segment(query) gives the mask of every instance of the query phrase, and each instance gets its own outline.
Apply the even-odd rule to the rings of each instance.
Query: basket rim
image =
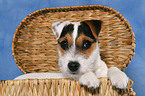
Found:
[[[31,13],[23,19],[19,25],[18,26],[13,37],[12,48],[12,54],[16,63],[18,67],[22,72],[26,73],[28,73],[24,71],[26,70],[23,70],[22,66],[19,66],[18,64],[18,60],[16,58],[15,49],[14,51],[15,47],[15,42],[13,41],[16,41],[16,34],[19,34],[19,29],[24,28],[27,23],[33,19],[38,16],[43,15],[47,13],[63,12],[76,11],[92,10],[102,10],[106,12],[108,12],[112,14],[115,14],[122,22],[123,20],[126,26],[128,30],[129,29],[131,36],[132,34],[131,39],[132,39],[131,43],[133,54],[130,54],[128,58],[130,58],[125,61],[130,63],[132,59],[135,54],[134,51],[135,53],[135,36],[133,31],[129,23],[120,12],[110,7],[102,5],[86,5],[82,6],[73,6],[63,7],[59,7],[43,8],[38,10],[33,12],[34,13]]]
[[[25,84],[32,85],[30,84],[34,85],[33,84],[37,86],[40,86],[40,84],[49,84],[45,82],[49,82],[50,84],[55,83],[57,84],[58,82],[61,83],[65,83],[66,85],[62,85],[65,86],[67,86],[67,84],[67,83],[71,84],[69,83],[76,84],[75,86],[70,86],[72,87],[81,86],[81,87],[89,89],[90,88],[88,88],[85,86],[80,85],[80,83],[78,81],[70,79],[62,78],[58,79],[29,79],[15,80],[0,80],[0,84],[1,86],[5,86],[9,87],[19,85],[20,83]],[[130,96],[135,96],[136,93],[134,92],[133,87],[133,82],[128,76],[129,82],[127,86],[127,89],[121,89],[122,90],[127,90],[127,93],[130,95],[128,96],[132,95]],[[103,77],[98,79],[101,80],[103,82],[107,82],[107,86],[110,86],[108,87],[114,90],[114,91],[121,90],[117,88],[116,88],[111,85],[111,81],[106,77]],[[27,86],[30,87],[34,87],[32,86]],[[5,92],[7,91],[2,90]],[[102,87],[104,87],[103,85]],[[96,88],[95,90],[97,90]]]

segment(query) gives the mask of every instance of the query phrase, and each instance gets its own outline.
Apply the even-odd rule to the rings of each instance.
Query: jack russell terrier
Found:
[[[127,88],[128,80],[128,79],[127,75],[116,67],[112,67],[108,69],[104,61],[101,60],[101,59],[98,42],[98,35],[102,28],[102,21],[98,20],[85,20],[87,21],[78,22],[62,21],[58,22],[54,22],[52,25],[54,34],[56,35],[56,38],[58,42],[58,43],[59,65],[62,72],[63,73],[32,73],[20,76],[14,79],[37,79],[56,78],[71,78],[77,80],[83,85],[87,86],[90,88],[95,88],[99,87],[100,82],[98,78],[104,77],[108,77],[111,81],[112,85],[118,88],[122,89]]]
[[[58,41],[59,64],[61,70],[63,74],[67,77],[72,78],[76,80],[79,80],[80,84],[88,86],[89,88],[91,87],[95,88],[99,87],[100,82],[98,78],[103,77],[109,77],[109,78],[111,81],[112,85],[122,89],[127,87],[128,82],[128,78],[125,73],[120,70],[116,67],[112,67],[108,69],[104,61],[101,60],[99,49],[98,40],[98,36],[102,26],[102,21],[98,20],[85,20],[87,21],[78,22],[74,22],[66,21],[56,22],[52,24],[53,28],[53,31],[56,36],[56,38]]]

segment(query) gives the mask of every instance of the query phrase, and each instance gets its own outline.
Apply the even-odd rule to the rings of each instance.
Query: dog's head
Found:
[[[98,53],[99,55],[99,50],[97,41],[98,39],[98,35],[101,30],[101,28],[102,22],[99,20],[85,20],[87,21],[77,22],[72,22],[66,21],[56,22],[52,24],[54,34],[55,34],[58,41],[58,46],[59,60],[59,64],[61,71],[67,75],[75,78],[80,75],[88,71],[93,70],[94,66],[94,63],[97,59]]]

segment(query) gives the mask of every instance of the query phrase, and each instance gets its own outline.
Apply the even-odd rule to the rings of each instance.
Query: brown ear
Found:
[[[98,20],[87,20],[82,22],[84,22],[85,23],[89,26],[92,32],[92,33],[97,40],[98,38],[99,32],[101,31],[102,23],[102,21]]]

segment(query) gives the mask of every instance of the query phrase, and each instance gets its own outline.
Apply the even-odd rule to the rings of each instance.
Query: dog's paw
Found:
[[[126,74],[117,68],[115,67],[111,67],[108,71],[108,76],[111,81],[112,85],[116,87],[117,88],[123,89],[127,88],[128,80],[128,78]]]
[[[90,72],[86,73],[79,78],[80,85],[81,84],[87,86],[89,88],[95,88],[99,87],[100,82],[99,79],[98,80],[96,76],[93,72]]]

